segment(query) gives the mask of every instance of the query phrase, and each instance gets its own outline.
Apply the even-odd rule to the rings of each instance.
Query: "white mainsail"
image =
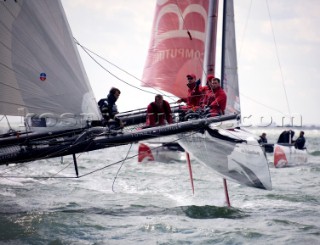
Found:
[[[222,67],[221,77],[222,85],[227,95],[228,101],[227,99],[226,114],[236,113],[240,113],[240,99],[239,92],[238,73],[237,60],[236,41],[235,32],[234,9],[233,0],[231,1],[224,1],[224,14],[225,16],[223,24],[224,35],[223,36],[223,47],[221,67]]]
[[[61,2],[56,0],[21,0],[17,1],[0,1],[0,8],[0,99],[0,114],[18,116],[24,115],[48,118],[53,118],[56,122],[64,118],[72,118],[76,119],[74,127],[79,127],[88,119],[99,119],[100,115],[93,93],[72,36]]]

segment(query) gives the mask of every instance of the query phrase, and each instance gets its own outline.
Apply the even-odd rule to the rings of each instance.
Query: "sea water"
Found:
[[[273,190],[269,191],[246,187],[228,181],[229,195],[232,207],[228,208],[225,203],[222,178],[203,165],[196,162],[192,163],[195,192],[192,192],[187,163],[181,162],[172,163],[154,162],[137,163],[137,145],[130,145],[96,151],[77,155],[79,178],[76,178],[72,157],[58,158],[8,166],[0,166],[0,244],[320,244],[320,190],[320,131],[305,129],[309,158],[307,164],[287,168],[277,169],[273,167],[272,154],[268,155]],[[269,143],[274,143],[281,129],[257,129],[252,131],[258,136],[262,131],[266,131]],[[300,129],[296,129],[296,136]]]

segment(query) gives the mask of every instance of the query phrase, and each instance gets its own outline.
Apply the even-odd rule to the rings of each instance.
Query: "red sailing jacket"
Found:
[[[201,96],[200,103],[200,107],[202,107],[202,108],[207,105],[209,96],[212,92],[209,88],[208,86],[203,86],[201,89]]]
[[[207,92],[203,101],[203,106],[209,106],[210,108],[210,113],[212,116],[223,115],[226,107],[227,97],[224,91],[221,87],[219,87],[212,92],[211,90],[207,90]]]
[[[155,103],[155,102],[150,103],[147,108],[147,117],[146,126],[151,126],[165,125],[165,119],[169,124],[173,123],[172,114],[172,112],[169,104],[167,101],[163,100],[163,104],[162,108],[158,108]]]
[[[196,83],[192,83],[194,84],[188,84],[188,93],[187,97],[180,99],[188,104],[186,109],[191,109],[199,107],[201,98],[202,98],[202,94],[201,90],[202,90],[201,86],[196,86]]]

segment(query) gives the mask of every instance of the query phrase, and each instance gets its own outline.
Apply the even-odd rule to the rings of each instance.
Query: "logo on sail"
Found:
[[[163,60],[173,58],[192,59],[194,58],[199,59],[203,59],[203,50],[196,49],[197,45],[190,45],[192,40],[197,40],[203,43],[205,42],[205,35],[207,15],[206,9],[200,4],[189,4],[183,11],[177,4],[169,3],[161,7],[156,16],[154,29],[155,31],[154,42],[153,46],[156,51],[152,64]],[[159,47],[163,41],[173,42],[172,39],[176,39],[174,45],[169,45],[167,44],[161,45],[170,48],[163,48]],[[166,20],[170,18],[170,22]],[[189,37],[188,32],[191,33]]]
[[[40,79],[41,81],[45,81],[46,79],[46,73],[40,73]]]
[[[144,86],[155,87],[171,93],[178,97],[186,97],[186,92],[185,83],[186,75],[192,71],[197,77],[201,77],[203,68],[204,50],[204,46],[206,38],[206,26],[208,15],[208,10],[209,0],[201,0],[181,1],[169,0],[167,1],[161,0],[157,2],[149,51],[146,62],[142,80]]]
[[[154,45],[156,46],[162,41],[167,39],[178,38],[185,38],[189,39],[187,32],[188,30],[192,32],[192,39],[197,39],[203,42],[205,41],[205,35],[207,15],[207,11],[205,7],[199,3],[192,4],[188,5],[183,11],[175,2],[173,3],[169,3],[160,8],[156,16],[154,29],[155,31],[155,41]],[[171,21],[167,21],[168,18]]]

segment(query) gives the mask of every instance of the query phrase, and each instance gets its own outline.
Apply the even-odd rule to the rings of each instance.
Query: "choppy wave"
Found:
[[[284,195],[274,194],[268,194],[267,197],[274,200],[280,200],[292,202],[298,202],[311,203],[319,205],[320,204],[318,198],[311,195],[306,195],[288,194]]]
[[[249,216],[240,210],[235,208],[224,207],[210,206],[209,205],[201,206],[191,205],[193,206],[187,206],[181,207],[181,208],[186,215],[191,218],[198,219],[208,219],[221,218],[234,219],[238,219],[243,218]]]
[[[187,164],[165,164],[158,162],[150,164],[138,164],[136,159],[127,160],[118,176],[113,190],[113,183],[118,167],[110,168],[79,179],[38,179],[29,177],[25,179],[4,177],[0,181],[0,244],[114,244],[118,245],[137,244],[282,244],[319,244],[319,213],[320,195],[318,190],[319,182],[320,163],[319,136],[306,132],[311,161],[306,165],[280,169],[270,168],[274,190],[266,191],[245,187],[228,181],[229,196],[233,207],[229,208],[225,206],[222,179],[202,164],[193,163],[193,171],[195,194],[191,190]],[[74,176],[74,166],[64,169],[73,160],[66,157],[63,163],[59,159],[45,160],[31,163],[17,169],[0,166],[0,172],[5,173],[12,170],[12,175],[36,176],[41,175],[50,176],[54,173],[64,176]],[[80,172],[90,171],[110,163],[126,154],[124,146],[121,151],[109,149],[93,152],[89,154],[82,154],[78,161]],[[267,132],[271,142],[278,132]]]
[[[311,151],[313,152],[308,152],[310,155],[315,156],[320,156],[320,151]]]
[[[206,205],[204,206],[199,206],[193,205],[167,208],[154,206],[132,205],[128,207],[119,206],[111,209],[97,208],[89,208],[73,207],[76,206],[72,204],[70,208],[59,208],[51,211],[58,212],[76,214],[96,214],[100,215],[125,217],[128,216],[144,216],[146,217],[152,215],[152,216],[163,215],[186,216],[190,218],[197,219],[214,219],[218,218],[235,219],[240,219],[248,216],[249,215],[239,209],[230,207],[222,207]]]

